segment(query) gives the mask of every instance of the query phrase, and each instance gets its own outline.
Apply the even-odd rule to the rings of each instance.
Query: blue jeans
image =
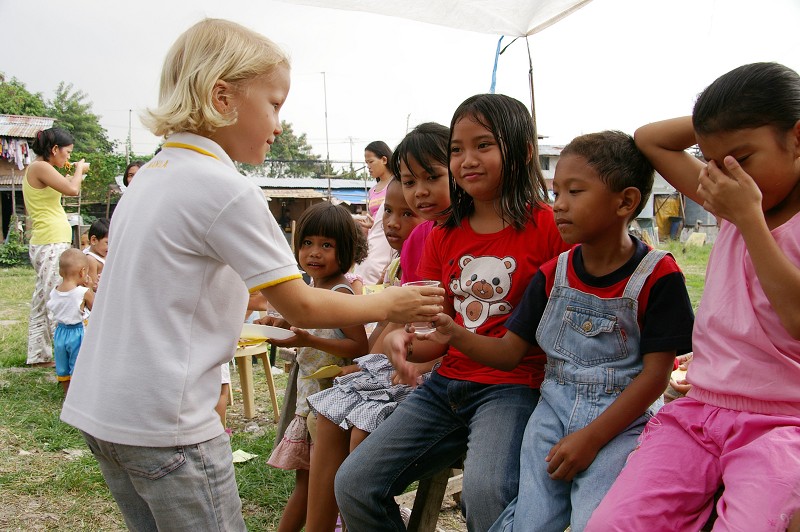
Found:
[[[542,385],[543,396],[527,425],[521,449],[520,489],[517,497],[502,513],[489,532],[563,532],[569,524],[574,532],[582,532],[592,513],[617,477],[651,415],[647,413],[639,418],[600,449],[589,468],[577,474],[571,482],[549,478],[545,458],[555,444],[568,434],[585,427],[617,397],[618,393],[606,394],[603,382],[595,384],[561,382],[546,378]]]
[[[486,531],[518,492],[520,447],[525,426],[538,401],[539,391],[522,385],[488,385],[449,379],[435,373],[413,393],[344,461],[337,474],[335,484],[336,498],[348,529],[354,532],[373,532],[379,530],[406,531],[393,498],[415,480],[428,477],[451,464],[466,453],[462,493],[462,508],[470,531]]]
[[[106,482],[119,507],[128,528],[133,531],[246,531],[241,511],[241,505],[233,468],[230,441],[226,433],[200,444],[158,448],[131,446],[101,441],[83,432],[86,442],[97,459]]]

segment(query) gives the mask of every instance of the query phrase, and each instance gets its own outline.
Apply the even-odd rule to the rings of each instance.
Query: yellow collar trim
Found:
[[[162,146],[167,147],[171,147],[192,150],[215,159],[220,160],[218,156],[206,150],[196,146],[188,144],[175,142],[167,142]]]

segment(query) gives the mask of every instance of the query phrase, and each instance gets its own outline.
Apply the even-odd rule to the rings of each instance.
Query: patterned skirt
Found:
[[[362,371],[335,378],[332,387],[308,397],[308,403],[313,411],[338,425],[345,430],[355,427],[366,432],[371,432],[391,414],[400,402],[402,402],[414,389],[404,384],[392,384],[393,368],[386,356],[382,354],[369,354],[354,360],[360,367]],[[423,376],[426,380],[430,373]]]
[[[313,445],[309,435],[306,418],[302,416],[296,415],[288,426],[281,441],[274,448],[267,463],[272,466],[280,469],[289,470],[309,470],[311,450]]]

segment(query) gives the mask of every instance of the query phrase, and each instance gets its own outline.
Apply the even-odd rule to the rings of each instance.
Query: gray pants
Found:
[[[133,531],[245,531],[233,464],[229,437],[226,433],[200,444],[158,448],[123,445],[103,441],[83,433],[89,447],[97,459],[106,482],[119,507],[128,528]]]

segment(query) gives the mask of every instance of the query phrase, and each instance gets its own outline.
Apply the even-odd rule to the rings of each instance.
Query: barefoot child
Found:
[[[334,329],[317,329],[307,330],[291,327],[296,336],[286,340],[272,340],[272,344],[282,347],[298,347],[297,361],[298,369],[297,393],[295,414],[282,439],[275,447],[268,461],[270,466],[296,471],[296,484],[283,512],[278,529],[279,532],[301,531],[306,519],[306,509],[309,501],[308,484],[311,455],[314,447],[307,420],[310,413],[307,397],[331,386],[333,377],[319,379],[311,376],[318,370],[329,365],[348,366],[352,359],[367,353],[368,346],[365,328],[361,325]],[[311,278],[315,288],[353,294],[353,290],[345,276],[355,262],[359,236],[359,231],[350,213],[343,207],[324,202],[308,207],[299,219],[295,239],[295,252],[298,263]]]
[[[115,226],[97,300],[61,419],[81,430],[130,529],[151,531],[157,528],[240,531],[245,529],[232,460],[230,442],[214,409],[220,390],[220,365],[229,360],[238,340],[249,292],[259,291],[291,323],[300,327],[344,327],[387,319],[400,322],[429,319],[440,310],[442,289],[393,288],[357,298],[334,291],[309,288],[302,280],[297,263],[279,226],[271,215],[262,191],[236,170],[234,161],[261,164],[281,130],[280,114],[291,85],[287,55],[269,39],[234,22],[204,18],[182,34],[169,51],[162,72],[158,107],[146,112],[145,121],[155,135],[167,137],[162,150],[139,171],[115,210]],[[148,474],[139,474],[140,464],[148,464]]]
[[[588,530],[700,530],[710,515],[716,491],[724,484],[724,491],[718,502],[715,530],[786,530],[793,513],[800,509],[800,306],[800,75],[777,63],[757,63],[740,66],[715,80],[697,99],[692,116],[643,125],[635,134],[636,143],[657,169],[672,185],[715,215],[721,226],[708,263],[706,282],[692,338],[694,354],[686,377],[691,386],[686,397],[667,403],[646,428],[638,448],[591,519]],[[698,143],[706,164],[684,150]]]
[[[490,530],[497,531],[562,531],[568,526],[580,532],[623,465],[648,419],[656,412],[653,406],[666,388],[676,353],[690,350],[692,311],[684,281],[675,261],[665,253],[651,249],[627,233],[628,223],[640,212],[652,188],[653,168],[635,146],[630,135],[608,131],[577,137],[562,150],[553,182],[555,222],[566,243],[581,244],[542,266],[527,289],[523,300],[506,322],[507,332],[501,337],[477,336],[458,326],[445,314],[437,319],[437,331],[426,336],[455,347],[473,359],[504,370],[515,367],[532,345],[539,345],[547,355],[546,373],[541,388],[541,400],[526,426],[521,453],[520,491],[516,500],[509,505]]]
[[[51,291],[47,304],[48,311],[52,313],[57,324],[54,336],[54,352],[57,379],[61,384],[66,395],[84,335],[84,321],[92,307],[94,296],[93,290],[87,286],[90,282],[88,277],[89,259],[77,249],[71,248],[64,251],[59,259],[59,272],[63,281]]]

